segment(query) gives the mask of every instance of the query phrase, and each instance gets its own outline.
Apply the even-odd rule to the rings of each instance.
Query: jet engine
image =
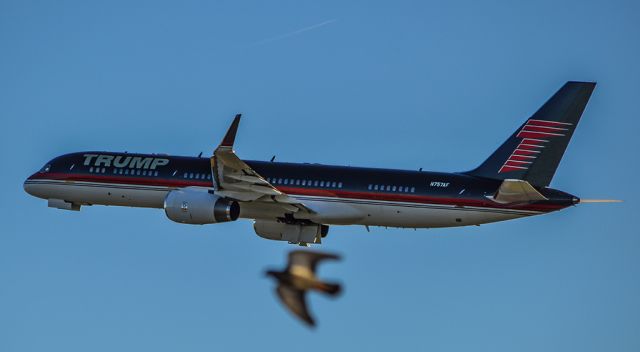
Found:
[[[256,220],[254,223],[254,229],[257,235],[263,238],[273,240],[287,241],[291,243],[321,243],[321,237],[325,237],[327,235],[329,227],[325,225],[312,223],[306,224],[290,224],[274,221]]]
[[[177,189],[169,192],[165,198],[164,203],[164,208],[166,215],[170,220],[181,223],[192,224],[207,224],[223,222],[234,221],[238,219],[240,211],[240,207],[236,201],[230,199],[217,196],[212,191],[192,189]]]

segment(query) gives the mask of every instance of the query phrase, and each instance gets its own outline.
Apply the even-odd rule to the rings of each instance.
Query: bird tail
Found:
[[[315,286],[314,288],[319,291],[329,295],[332,296],[338,295],[341,291],[342,290],[341,285],[332,283],[318,282]]]

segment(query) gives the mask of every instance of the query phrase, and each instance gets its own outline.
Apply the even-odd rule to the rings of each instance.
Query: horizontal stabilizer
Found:
[[[527,181],[515,179],[507,179],[503,181],[495,195],[489,198],[498,203],[506,204],[511,203],[526,203],[530,202],[548,200],[530,184]]]

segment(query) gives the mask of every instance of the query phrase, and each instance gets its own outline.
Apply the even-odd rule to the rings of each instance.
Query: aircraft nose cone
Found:
[[[33,186],[31,183],[32,178],[33,180],[33,175],[30,175],[23,183],[23,188],[25,191],[27,193],[31,195],[35,196],[33,193]]]

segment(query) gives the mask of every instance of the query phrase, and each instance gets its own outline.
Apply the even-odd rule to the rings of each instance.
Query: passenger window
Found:
[[[306,180],[302,180],[302,186],[306,186]]]
[[[92,173],[93,171],[93,167],[90,167],[89,172]]]
[[[415,187],[411,187],[411,193],[415,193]]]
[[[159,172],[158,174],[158,171],[155,171],[154,174],[154,176],[158,176]]]
[[[373,186],[375,187],[373,187],[375,191],[377,191],[379,187],[378,187],[377,183],[376,185]]]
[[[284,185],[288,185],[289,179],[284,179]]]
[[[280,177],[279,179],[278,177],[277,184],[281,184],[282,183],[282,179]]]
[[[211,174],[207,174],[206,178],[208,179],[206,180],[210,180],[211,178]]]
[[[129,169],[125,169],[125,175],[129,175]]]
[[[191,180],[194,176],[194,174],[193,173],[189,173],[189,177]]]
[[[299,186],[300,184],[300,180],[298,179],[297,178],[295,184]]]
[[[147,171],[145,169],[142,174],[144,175],[142,176],[146,176],[147,175]]]
[[[343,186],[342,182],[339,182],[338,184],[338,188],[342,188],[342,184]]]
[[[320,181],[320,187],[324,187],[325,182],[324,181]]]
[[[315,180],[313,183],[314,187],[317,187],[319,183],[319,181]]]
[[[396,189],[396,186],[393,186],[392,188],[392,192],[393,190],[395,193]]]

